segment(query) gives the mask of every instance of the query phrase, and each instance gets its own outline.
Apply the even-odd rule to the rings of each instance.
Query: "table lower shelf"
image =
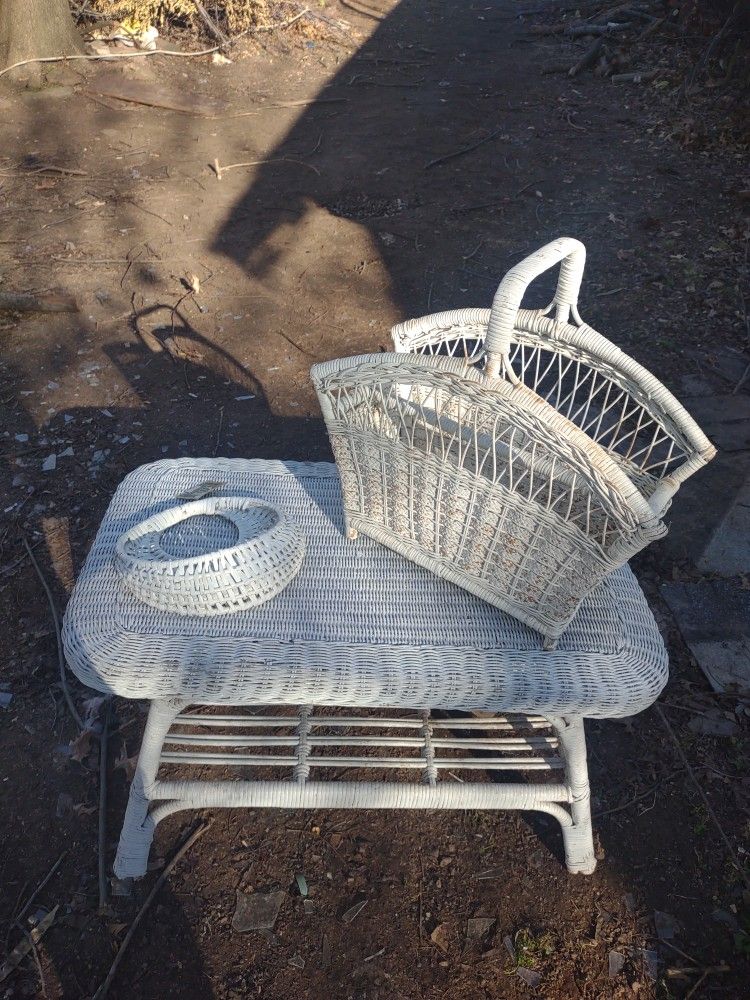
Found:
[[[178,810],[200,808],[507,809],[535,810],[551,814],[562,826],[567,865],[571,871],[592,872],[594,865],[582,719],[548,719],[540,715],[471,716],[423,711],[278,706],[227,711],[206,706],[191,707],[183,701],[152,702],[116,860],[114,873],[121,878],[144,875],[152,834],[158,822]],[[506,772],[546,772],[522,782],[506,780]]]

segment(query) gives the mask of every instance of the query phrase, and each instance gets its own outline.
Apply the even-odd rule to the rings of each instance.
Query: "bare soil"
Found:
[[[584,317],[683,395],[732,392],[747,365],[745,151],[722,137],[721,122],[730,109],[719,93],[710,113],[674,104],[669,86],[617,86],[586,73],[574,81],[539,70],[579,44],[529,36],[511,0],[474,4],[378,0],[371,17],[334,2],[325,9],[348,27],[298,26],[242,44],[231,65],[167,57],[53,68],[42,91],[0,89],[0,291],[64,289],[79,300],[78,314],[0,314],[3,524],[0,530],[0,618],[6,637],[0,687],[14,697],[0,717],[0,918],[11,948],[21,939],[12,922],[19,907],[64,850],[61,866],[30,909],[60,907],[55,924],[0,989],[0,996],[91,997],[155,874],[129,899],[114,897],[106,914],[96,912],[98,747],[69,752],[75,733],[60,694],[54,633],[41,585],[20,544],[21,532],[30,540],[62,608],[116,484],[132,467],[164,457],[196,454],[330,460],[330,450],[307,372],[314,361],[388,348],[391,323],[432,310],[489,303],[501,275],[524,255],[560,234],[580,237],[590,252],[581,306]],[[172,873],[140,928],[110,992],[111,997],[418,1000],[497,998],[746,997],[748,902],[742,882],[654,711],[633,719],[588,725],[599,867],[591,878],[566,874],[556,825],[530,816],[473,814],[223,812]],[[635,563],[672,653],[672,678],[662,703],[731,841],[746,862],[748,826],[747,711],[736,699],[712,697],[659,596],[659,581],[695,575],[689,559],[660,542]],[[111,746],[107,848],[111,861],[127,794],[128,759],[137,753],[144,706],[118,703]],[[212,117],[123,102],[97,93],[97,80],[114,73],[215,109]],[[274,932],[238,934],[230,927],[238,890],[288,889]],[[740,728],[731,739],[697,735],[686,726],[709,703],[727,711]],[[543,975],[535,991],[518,978],[502,938],[528,931],[532,940],[526,961]],[[161,825],[152,857],[154,873],[197,818],[182,813]],[[680,926],[671,944],[656,940],[654,910],[674,915]],[[482,916],[496,920],[482,940],[467,940],[467,919]],[[308,915],[294,885],[304,873],[315,909]],[[429,162],[472,145],[497,130],[497,137],[433,167]],[[608,977],[610,950],[626,957],[622,973]],[[658,952],[658,979],[650,977],[642,950]],[[350,924],[340,917],[360,897],[368,904]],[[677,498],[673,534],[688,530]],[[546,302],[550,286],[542,281],[532,298]],[[266,161],[215,174],[220,165]]]

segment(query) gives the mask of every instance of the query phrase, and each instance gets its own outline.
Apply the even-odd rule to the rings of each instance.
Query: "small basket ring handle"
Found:
[[[514,266],[503,278],[494,297],[489,322],[485,343],[487,359],[486,374],[491,377],[503,374],[514,382],[518,380],[510,369],[509,358],[511,336],[524,293],[532,281],[546,270],[561,262],[559,278],[552,306],[556,307],[555,319],[559,322],[567,322],[572,311],[574,318],[578,320],[577,303],[585,264],[586,252],[583,243],[573,238],[563,237],[549,243]]]

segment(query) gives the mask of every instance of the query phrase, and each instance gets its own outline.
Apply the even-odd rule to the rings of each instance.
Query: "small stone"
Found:
[[[306,897],[303,902],[303,911],[306,916],[310,916],[316,914],[316,905],[314,901]]]
[[[70,457],[74,457],[74,450],[72,446],[70,446],[58,454],[57,458]]]
[[[288,961],[288,965],[296,968],[301,970],[305,968],[305,961],[303,957],[296,953]]]
[[[615,950],[609,951],[608,962],[608,974],[610,980],[615,979],[621,972],[625,964],[625,956]]]
[[[652,982],[656,982],[658,977],[658,957],[657,952],[652,950],[642,949],[642,955],[644,963],[644,968],[647,978]]]
[[[674,916],[666,912],[654,910],[654,922],[657,935],[661,940],[673,940],[676,936],[678,932],[679,926],[678,922]]]
[[[542,977],[540,973],[534,970],[519,966],[516,970],[516,975],[527,985],[532,988],[536,988],[541,981]]]
[[[42,463],[42,471],[54,471],[56,467],[57,459],[56,455],[53,453],[48,456]]]
[[[19,443],[27,443],[29,440],[29,435],[26,433],[19,433],[15,435],[15,441]]]
[[[245,893],[238,890],[236,908],[232,920],[233,929],[242,933],[253,930],[272,929],[276,922],[282,904],[286,895],[282,890],[269,893]]]
[[[68,819],[73,813],[73,800],[71,795],[62,791],[58,796],[55,814],[57,819],[62,820]]]
[[[495,918],[481,917],[467,919],[466,940],[477,940],[486,936],[491,930],[495,923]]]
[[[6,691],[0,691],[0,708],[4,709],[8,709],[10,705],[13,698],[13,693]]]

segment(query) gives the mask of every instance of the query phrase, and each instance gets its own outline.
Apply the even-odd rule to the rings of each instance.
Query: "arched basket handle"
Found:
[[[576,239],[563,237],[552,241],[513,267],[502,280],[494,297],[485,343],[487,360],[486,374],[491,377],[503,374],[514,382],[518,381],[510,368],[509,355],[512,332],[525,291],[533,280],[545,271],[561,262],[559,278],[554,298],[550,308],[555,307],[555,320],[567,323],[571,313],[576,321],[581,322],[576,308],[585,264],[586,251],[583,244]]]

